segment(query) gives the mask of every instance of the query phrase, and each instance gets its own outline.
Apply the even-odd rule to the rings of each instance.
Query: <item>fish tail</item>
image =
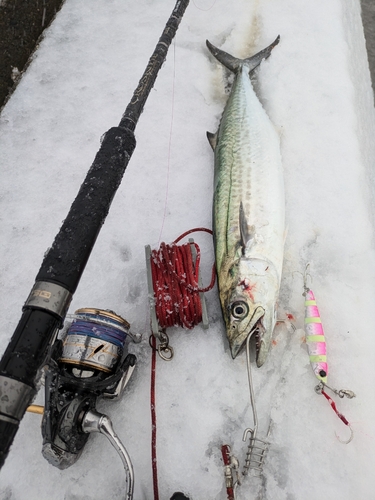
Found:
[[[280,40],[280,36],[278,36],[273,43],[261,51],[254,55],[248,58],[244,59],[239,59],[220,49],[211,44],[207,39],[206,44],[208,48],[214,57],[222,64],[232,72],[237,73],[238,69],[243,66],[247,67],[250,73],[260,64],[262,60],[268,58],[271,53],[272,49],[278,44]]]

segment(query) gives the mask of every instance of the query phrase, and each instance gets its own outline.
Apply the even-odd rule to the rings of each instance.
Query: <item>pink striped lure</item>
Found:
[[[311,366],[317,378],[325,384],[327,384],[328,366],[327,361],[325,336],[319,312],[316,302],[314,294],[311,290],[305,287],[305,324],[306,342]]]
[[[347,440],[342,440],[336,435],[340,442],[347,444],[353,439],[353,432],[349,422],[338,410],[335,403],[329,395],[323,390],[326,388],[330,390],[341,398],[346,397],[350,399],[356,396],[353,391],[347,390],[339,390],[332,388],[327,385],[328,368],[325,336],[319,312],[314,294],[306,285],[306,281],[308,264],[305,271],[304,280],[305,312],[305,326],[306,342],[311,366],[320,383],[315,388],[316,393],[323,395],[327,400],[336,414],[345,425],[349,427],[351,434]]]

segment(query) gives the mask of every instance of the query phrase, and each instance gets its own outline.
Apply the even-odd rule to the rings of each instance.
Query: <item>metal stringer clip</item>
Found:
[[[258,420],[255,402],[254,392],[251,373],[250,358],[250,339],[253,333],[249,333],[246,343],[246,354],[248,378],[250,394],[250,402],[252,407],[254,427],[245,429],[243,436],[243,440],[245,443],[249,435],[249,443],[244,466],[242,472],[245,477],[248,474],[249,470],[255,471],[254,475],[258,477],[262,476],[264,462],[266,454],[269,448],[270,443],[268,441],[271,429],[271,422],[270,422],[267,434],[266,439],[261,439],[257,437],[258,425]]]

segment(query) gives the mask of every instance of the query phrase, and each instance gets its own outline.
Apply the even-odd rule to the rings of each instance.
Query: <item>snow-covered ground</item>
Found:
[[[291,313],[295,318],[295,332],[281,324],[275,333],[275,341],[266,364],[253,372],[261,434],[265,434],[271,417],[273,424],[263,482],[249,477],[238,491],[238,499],[297,500],[374,499],[375,427],[375,344],[373,309],[375,301],[374,202],[375,115],[358,0],[236,0],[191,0],[136,130],[137,146],[74,298],[70,312],[81,307],[110,308],[129,320],[133,330],[144,333],[143,343],[129,347],[138,356],[137,370],[121,402],[100,402],[99,410],[109,414],[134,463],[136,480],[135,500],[153,499],[150,445],[150,372],[149,323],[144,244],[156,249],[161,241],[170,242],[185,230],[198,226],[211,227],[213,156],[205,130],[216,131],[226,99],[227,74],[206,50],[205,39],[242,58],[268,45],[280,33],[281,41],[257,73],[256,91],[280,135],[285,176],[287,233],[279,312],[280,319]],[[174,0],[66,0],[18,87],[0,116],[1,207],[0,259],[1,265],[0,324],[1,352],[7,347],[46,250],[51,244],[99,147],[101,134],[119,122],[174,5]],[[246,449],[241,433],[252,424],[244,353],[233,361],[229,352],[216,288],[207,294],[210,328],[188,332],[175,328],[168,331],[176,355],[170,364],[158,359],[156,399],[160,498],[169,499],[174,491],[182,490],[194,500],[226,499],[220,446],[229,443],[242,464]],[[0,500],[91,500],[123,498],[124,476],[120,459],[104,437],[93,435],[78,463],[63,472],[54,468],[41,456],[40,416],[26,414],[0,477]],[[330,372],[329,383],[335,387],[352,389],[358,397],[336,401],[340,411],[348,418],[355,434],[352,443],[345,445],[336,440],[335,431],[345,440],[350,434],[323,397],[313,391],[317,382],[311,370],[303,339],[302,273],[307,262],[327,337]],[[202,249],[203,282],[209,282],[213,256],[212,238],[205,234],[194,236]],[[35,402],[43,405],[42,393]]]

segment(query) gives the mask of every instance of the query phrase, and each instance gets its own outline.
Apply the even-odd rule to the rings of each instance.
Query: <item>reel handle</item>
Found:
[[[123,463],[126,475],[127,489],[125,500],[132,500],[134,489],[134,472],[132,463],[129,455],[125,447],[114,430],[111,419],[106,415],[100,413],[95,410],[89,410],[84,416],[81,424],[83,432],[87,433],[98,432],[106,436],[119,455]]]

